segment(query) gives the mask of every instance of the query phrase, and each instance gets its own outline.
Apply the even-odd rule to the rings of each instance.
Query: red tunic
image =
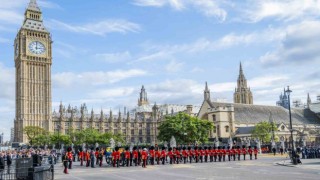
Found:
[[[255,149],[253,150],[255,155],[259,154],[258,153],[258,149]]]
[[[138,152],[139,151],[135,150],[133,152],[133,158],[136,159],[138,158]]]
[[[126,159],[130,159],[131,155],[130,157],[130,151],[126,151],[125,153],[125,157]]]
[[[188,154],[186,150],[183,150],[182,153],[183,158],[184,157],[188,157]]]
[[[242,152],[243,155],[247,154],[247,152],[246,148],[244,148],[243,147]]]
[[[161,152],[161,158],[165,158],[166,156],[166,152],[167,151],[163,150]]]
[[[227,155],[231,155],[231,150],[229,149],[227,149],[226,152]]]
[[[79,153],[79,158],[82,159],[83,159],[84,155],[84,152],[82,151],[80,152]]]
[[[112,153],[112,156],[114,160],[119,160],[120,156],[120,152],[116,151]]]
[[[68,154],[68,157],[71,161],[73,158],[73,156],[71,152],[66,153]]]
[[[248,149],[248,153],[251,154],[253,153],[253,151],[250,147],[250,149]]]
[[[86,154],[86,160],[90,160],[90,153],[88,151]]]
[[[169,151],[167,155],[170,157],[168,158],[173,158],[173,152],[171,151]]]
[[[228,152],[224,149],[222,149],[221,152],[224,157],[227,153]]]
[[[237,149],[236,151],[239,156],[241,153],[241,149]]]
[[[95,157],[98,158],[99,152],[97,151],[95,151]]]
[[[147,159],[147,152],[146,151],[142,151],[141,156],[142,154],[142,159],[145,160]]]
[[[151,157],[155,157],[155,153],[154,150],[149,150],[150,155]]]

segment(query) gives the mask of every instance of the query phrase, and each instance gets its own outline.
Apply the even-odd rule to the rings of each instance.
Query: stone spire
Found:
[[[138,100],[138,106],[147,105],[149,105],[147,94],[146,90],[145,89],[143,84],[140,92],[140,98]]]
[[[308,92],[307,101],[307,108],[310,109],[310,106],[312,102],[310,96]]]
[[[41,11],[38,5],[36,0],[30,0],[29,4],[27,8],[27,10],[36,11],[37,12],[41,12]]]
[[[100,116],[100,120],[103,121],[104,117],[104,113],[102,107],[101,109]]]
[[[242,66],[242,63],[240,62],[239,74],[237,82],[237,86],[235,90],[234,97],[234,103],[249,104],[253,104],[253,96],[251,91],[249,87],[248,89],[247,82],[247,81],[244,74]]]
[[[204,98],[205,102],[206,100],[210,100],[210,91],[208,87],[207,82],[205,82],[205,87],[204,94]]]

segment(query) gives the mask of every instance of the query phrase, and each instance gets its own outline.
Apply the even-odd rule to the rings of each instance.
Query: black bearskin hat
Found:
[[[194,150],[197,150],[199,148],[196,146],[195,145]]]
[[[162,150],[165,150],[165,147],[163,145]]]
[[[153,150],[154,150],[154,146],[152,146],[148,149]]]
[[[183,150],[186,150],[186,147],[183,147]]]
[[[135,146],[134,145],[133,150],[136,150],[138,148]]]
[[[128,151],[129,149],[129,147],[126,147],[125,150]]]
[[[170,147],[169,150],[170,151],[173,149]]]
[[[230,149],[230,146],[228,146],[227,149]]]
[[[250,149],[251,149],[251,146],[247,147]]]
[[[189,145],[188,150],[191,150],[191,147]]]
[[[218,149],[221,149],[220,145],[219,147],[218,145]]]
[[[72,151],[72,149],[73,148],[69,147],[67,149],[68,152]]]
[[[99,148],[97,146],[96,151],[99,151]]]
[[[115,146],[115,150],[118,151],[119,149],[118,145],[116,148]]]
[[[213,147],[209,146],[208,149],[211,150],[212,148]]]
[[[245,148],[245,145],[243,145],[242,148]]]
[[[257,146],[254,146],[254,149],[257,149]]]

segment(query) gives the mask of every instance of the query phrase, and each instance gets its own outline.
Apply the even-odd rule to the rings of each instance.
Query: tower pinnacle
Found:
[[[30,10],[40,12],[41,11],[38,5],[36,0],[30,0],[29,4],[27,8],[27,10]]]
[[[242,64],[240,61],[239,74],[237,82],[237,88],[235,89],[234,98],[234,103],[251,104],[253,104],[253,98],[251,90],[248,87],[246,78],[245,78],[242,66]]]
[[[210,90],[209,90],[207,82],[205,84],[204,96],[204,100],[210,100]]]

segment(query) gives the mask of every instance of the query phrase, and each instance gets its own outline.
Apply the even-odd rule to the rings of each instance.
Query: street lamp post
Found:
[[[290,93],[292,92],[289,88],[289,86],[287,86],[287,88],[286,92],[288,95],[288,101],[289,115],[290,125],[291,141],[292,151],[290,152],[292,152],[291,156],[292,160],[292,162],[295,166],[297,164],[296,160],[296,156],[294,148],[293,135],[292,119],[291,111],[290,100]]]

